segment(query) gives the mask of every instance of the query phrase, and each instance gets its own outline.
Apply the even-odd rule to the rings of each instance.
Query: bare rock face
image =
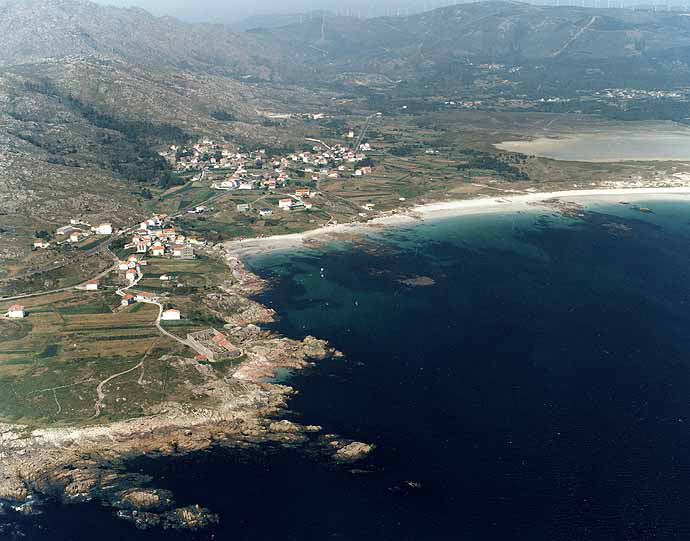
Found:
[[[295,433],[300,432],[304,429],[300,426],[287,420],[283,420],[278,422],[274,422],[269,425],[269,431],[277,433]]]
[[[173,505],[173,500],[172,495],[169,491],[161,490],[155,490],[135,489],[126,492],[120,495],[118,504],[121,508],[143,511],[156,510],[168,508]]]
[[[318,339],[312,336],[306,336],[302,343],[304,347],[304,352],[308,357],[321,360],[334,353],[333,349],[329,347],[328,343],[324,340]]]
[[[360,442],[352,442],[339,449],[334,456],[336,460],[347,462],[352,462],[360,460],[366,457],[374,450],[375,446],[373,445]]]

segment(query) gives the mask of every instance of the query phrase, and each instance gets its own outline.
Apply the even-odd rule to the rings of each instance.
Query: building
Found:
[[[310,189],[308,188],[300,188],[295,191],[295,195],[298,197],[310,197]]]
[[[47,242],[42,240],[38,240],[33,243],[34,248],[43,249],[45,249],[49,247],[51,245]]]
[[[91,291],[100,289],[99,288],[99,283],[96,281],[90,281],[85,284],[85,289]]]
[[[292,208],[293,204],[293,200],[291,199],[281,199],[279,202],[279,208],[285,210],[289,210]]]
[[[242,212],[249,211],[250,209],[250,205],[248,204],[237,204],[236,208],[238,212]]]
[[[242,355],[242,351],[232,344],[225,335],[214,329],[209,329],[204,331],[188,334],[187,339],[191,347],[201,355],[205,357],[211,362],[215,362],[237,358]]]
[[[103,223],[94,228],[97,235],[111,235],[113,231],[112,229],[112,225],[109,223]]]
[[[151,248],[151,252],[152,256],[157,257],[163,256],[165,253],[165,248],[162,246],[154,246]]]
[[[56,232],[57,235],[66,236],[76,231],[76,228],[70,225],[71,226],[64,226],[57,229]]]
[[[7,314],[7,318],[16,319],[25,318],[26,314],[23,306],[19,305],[14,305],[9,307]]]
[[[193,247],[188,245],[184,245],[182,249],[180,257],[184,260],[192,260],[196,258],[195,253]]]
[[[121,271],[127,271],[130,267],[128,262],[126,261],[119,261],[118,264],[118,270]]]
[[[179,310],[174,309],[170,309],[162,312],[161,316],[161,320],[168,321],[179,320],[181,319],[181,315]]]
[[[125,278],[129,281],[132,282],[136,281],[138,274],[136,270],[134,269],[128,269],[125,274]]]
[[[272,209],[268,208],[263,208],[259,210],[260,217],[261,216],[271,216],[273,213]]]
[[[78,231],[73,231],[75,232],[70,233],[69,240],[70,242],[75,243],[76,243],[80,241],[82,236],[82,232]]]
[[[156,302],[158,298],[154,293],[144,292],[138,292],[135,297],[136,301],[141,302]]]
[[[126,294],[121,300],[121,306],[125,307],[130,305],[131,304],[135,301],[135,297],[134,296],[130,294]]]

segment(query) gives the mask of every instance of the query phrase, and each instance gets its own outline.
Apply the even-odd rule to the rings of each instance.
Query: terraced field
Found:
[[[119,308],[121,300],[112,292],[86,292],[77,290],[25,300],[24,305],[29,317],[23,320],[0,320],[0,419],[40,426],[57,423],[82,424],[127,418],[144,414],[157,404],[173,398],[177,400],[202,401],[203,397],[194,397],[189,390],[192,384],[200,381],[198,371],[175,356],[176,352],[189,358],[189,350],[159,332],[154,324],[158,314],[158,306],[137,303],[123,310]],[[201,287],[215,285],[224,275],[225,266],[217,262],[163,260],[151,264],[150,280],[160,283],[157,276],[174,271],[178,277],[196,281]],[[190,331],[208,327],[208,320],[214,316],[203,310],[203,304],[190,300],[189,289],[186,296],[170,297],[170,304],[183,306],[188,312],[194,307],[196,318],[171,325],[170,331],[182,336]],[[99,404],[96,388],[113,375],[125,373],[103,386],[105,399]],[[5,312],[9,303],[0,303],[0,312]]]

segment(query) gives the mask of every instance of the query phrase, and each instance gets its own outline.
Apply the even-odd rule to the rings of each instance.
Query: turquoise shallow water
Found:
[[[377,450],[356,469],[336,466],[296,449],[270,448],[246,454],[219,450],[166,461],[140,461],[133,465],[177,492],[183,503],[199,502],[222,514],[222,524],[212,531],[179,536],[168,532],[137,532],[94,507],[51,508],[41,518],[13,519],[13,524],[32,539],[81,539],[88,525],[98,524],[104,539],[162,539],[531,540],[690,539],[690,451],[690,203],[649,200],[650,215],[622,205],[590,204],[584,218],[568,219],[550,211],[464,217],[384,231],[353,244],[335,243],[322,249],[266,255],[249,259],[249,264],[273,285],[260,299],[283,315],[273,328],[295,338],[310,334],[328,339],[347,357],[325,362],[289,379],[301,392],[291,403],[291,419],[324,425],[325,430],[378,445]],[[422,277],[426,287],[404,282]]]

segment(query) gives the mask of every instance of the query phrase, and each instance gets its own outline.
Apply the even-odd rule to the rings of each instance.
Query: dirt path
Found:
[[[138,364],[131,368],[122,372],[113,375],[104,380],[96,388],[98,399],[94,406],[95,410],[95,415],[90,419],[94,419],[100,416],[102,409],[104,400],[106,396],[102,389],[110,382],[115,379],[119,377],[127,374],[133,371],[142,367],[145,359],[144,357]]]
[[[593,16],[589,22],[575,33],[560,49],[551,55],[552,57],[556,57],[563,53],[566,49],[586,31],[598,20],[598,16]]]

